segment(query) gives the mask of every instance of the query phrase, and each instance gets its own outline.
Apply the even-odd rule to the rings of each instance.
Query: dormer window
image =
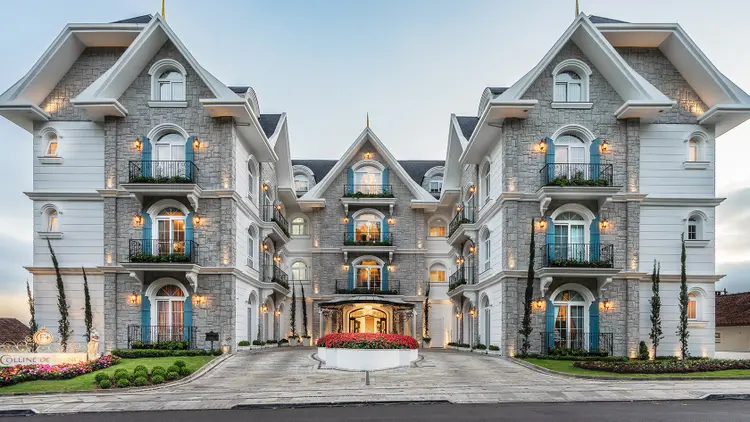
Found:
[[[176,71],[168,71],[161,74],[158,81],[159,93],[158,101],[184,101],[185,99],[184,79],[183,75]]]
[[[307,192],[310,187],[310,181],[307,175],[301,174],[296,174],[294,177],[294,181],[295,191],[299,194],[303,194]]]
[[[440,194],[442,189],[443,181],[443,176],[444,175],[440,174],[438,175],[434,175],[430,180],[429,190],[431,194]]]
[[[186,107],[186,82],[187,72],[183,65],[175,60],[171,59],[162,59],[153,64],[149,70],[149,74],[152,79],[152,86],[151,101],[148,106],[155,107]]]
[[[552,73],[553,79],[553,108],[591,108],[589,93],[589,79],[592,74],[591,68],[585,62],[575,59],[569,59],[561,62],[555,67]]]
[[[554,101],[559,102],[582,102],[582,81],[579,75],[571,71],[566,71],[557,75],[555,79],[555,86]]]

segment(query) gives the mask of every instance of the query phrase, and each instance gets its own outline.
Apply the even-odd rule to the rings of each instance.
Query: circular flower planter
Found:
[[[407,366],[418,358],[417,341],[411,337],[393,334],[346,333],[327,335],[318,340],[318,358],[325,362],[326,367],[338,369],[364,371],[388,369]]]

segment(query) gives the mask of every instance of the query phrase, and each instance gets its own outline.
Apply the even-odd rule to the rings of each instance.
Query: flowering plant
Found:
[[[109,355],[111,356],[104,356],[94,360],[72,364],[46,365],[19,365],[0,368],[0,387],[14,384],[26,381],[41,380],[53,380],[68,379],[112,366],[120,361],[120,357]]]
[[[404,335],[394,334],[366,333],[337,333],[326,335],[317,340],[317,347],[336,348],[363,349],[418,349],[417,341],[412,337]]]
[[[745,370],[750,369],[750,361],[741,360],[702,359],[683,361],[673,360],[640,361],[618,362],[584,361],[577,361],[573,363],[573,366],[584,369],[603,371],[625,374],[646,374],[679,373],[707,372],[729,370]]]

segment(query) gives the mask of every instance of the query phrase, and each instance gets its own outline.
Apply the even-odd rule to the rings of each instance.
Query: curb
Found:
[[[32,416],[38,414],[37,410],[31,409],[14,409],[10,410],[0,410],[0,417],[19,417]]]
[[[715,376],[699,377],[683,376],[685,377],[655,377],[651,378],[645,377],[625,377],[590,375],[586,375],[572,374],[551,370],[520,359],[512,357],[506,357],[509,361],[534,371],[546,374],[571,378],[594,380],[613,381],[639,381],[643,382],[676,381],[707,381],[730,380],[750,380],[750,376],[744,377],[739,377],[735,376],[729,377],[719,377]]]
[[[447,400],[429,400],[417,401],[398,400],[396,401],[359,401],[355,402],[351,401],[345,402],[295,403],[254,404],[244,404],[236,405],[230,408],[232,410],[258,410],[281,409],[308,408],[341,407],[360,407],[377,406],[400,405],[414,405],[437,404],[452,404]]]
[[[729,400],[746,400],[750,399],[750,394],[723,394],[709,393],[699,398],[702,400],[714,401]]]

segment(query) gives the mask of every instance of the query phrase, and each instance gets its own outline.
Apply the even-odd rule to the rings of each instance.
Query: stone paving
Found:
[[[235,353],[204,375],[188,383],[140,392],[121,392],[0,396],[0,410],[32,408],[42,413],[157,410],[225,409],[244,404],[318,403],[393,401],[448,401],[456,403],[550,402],[698,399],[708,393],[750,393],[750,380],[693,381],[601,381],[558,376],[530,370],[504,358],[464,352],[435,350],[421,351],[424,359],[415,367],[365,373],[318,369],[318,362],[311,358],[314,349],[281,348]]]

